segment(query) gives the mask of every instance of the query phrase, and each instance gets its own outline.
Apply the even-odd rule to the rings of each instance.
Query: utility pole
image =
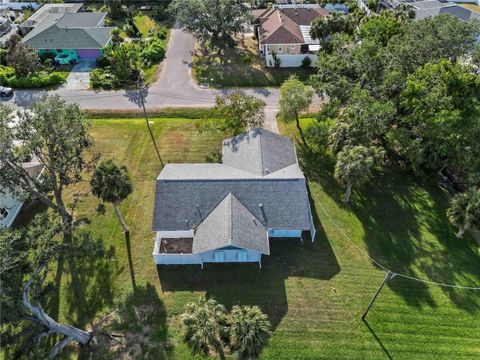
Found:
[[[394,278],[396,274],[391,272],[390,270],[389,270],[386,275],[376,292],[373,297],[370,303],[362,316],[362,320],[365,320],[365,318],[373,305],[379,294],[387,281]]]
[[[146,123],[153,143],[159,160],[162,167],[163,169],[164,165],[164,164],[162,159],[157,145],[152,131],[150,125],[145,105],[144,93],[143,92],[144,88],[143,87],[143,83],[141,74],[138,75],[137,85],[140,98],[140,102],[143,110]]]

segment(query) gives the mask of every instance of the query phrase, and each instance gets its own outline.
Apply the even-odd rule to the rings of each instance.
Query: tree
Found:
[[[73,216],[71,212],[82,193],[76,193],[71,204],[66,203],[64,197],[65,188],[78,183],[82,181],[84,172],[90,169],[91,165],[96,161],[96,155],[87,160],[85,156],[86,152],[92,149],[93,141],[88,133],[89,125],[85,120],[78,105],[68,104],[57,96],[45,98],[34,103],[28,111],[18,112],[18,121],[13,121],[13,111],[7,107],[0,105],[0,188],[4,188],[21,198],[30,197],[38,199],[61,216],[66,230],[71,229]],[[22,144],[23,152],[30,154],[39,160],[44,167],[41,179],[34,178],[23,165],[23,156],[16,151],[17,143]],[[52,201],[48,195],[51,190],[54,196]]]
[[[228,341],[228,332],[227,315],[224,306],[219,304],[213,299],[200,298],[198,303],[191,303],[187,305],[183,318],[183,323],[184,331],[183,340],[195,354],[207,355],[212,351],[216,352],[222,360],[225,359],[224,349]]]
[[[381,44],[382,46],[386,46],[389,40],[394,36],[398,34],[402,31],[402,26],[399,20],[392,14],[388,12],[386,12],[376,16],[372,16],[369,20],[360,26],[359,33],[359,37],[364,40],[368,39],[377,43]]]
[[[122,0],[104,0],[104,3],[108,10],[109,16],[113,19],[118,19],[125,15],[125,12],[123,7]]]
[[[124,42],[119,44],[114,48],[110,49],[107,54],[111,64],[112,71],[118,80],[123,81],[131,81],[133,82],[137,80],[137,75],[141,66],[139,53],[140,54],[141,50],[137,44],[130,42]]]
[[[295,75],[291,75],[282,85],[280,89],[280,100],[279,100],[282,119],[287,122],[295,120],[296,122],[296,126],[300,134],[303,144],[306,145],[306,141],[300,125],[299,118],[300,113],[307,110],[311,104],[314,93],[313,88],[301,82]]]
[[[238,0],[173,0],[168,9],[175,15],[178,22],[183,30],[193,35],[199,42],[208,43],[213,49],[223,49],[230,46],[233,46],[235,42],[234,37],[242,32],[251,20],[250,10],[246,6],[244,1]]]
[[[80,235],[73,235],[67,244],[59,235],[62,231],[63,226],[57,221],[46,213],[37,216],[29,227],[19,230],[5,230],[0,233],[0,272],[2,284],[2,291],[0,296],[2,331],[2,335],[6,341],[2,342],[7,349],[14,349],[17,353],[42,352],[38,347],[49,346],[41,340],[54,333],[63,337],[49,352],[49,357],[54,358],[59,354],[63,347],[72,341],[76,341],[83,345],[87,345],[93,337],[92,333],[67,324],[60,323],[47,314],[41,304],[51,291],[53,284],[47,284],[52,277],[49,266],[61,256],[73,257],[77,258],[102,251],[101,242],[93,240],[89,233],[84,232]],[[18,342],[23,338],[23,343]]]
[[[114,210],[125,233],[129,233],[129,229],[124,220],[119,209],[120,203],[124,200],[131,194],[133,186],[127,171],[126,166],[119,166],[111,159],[109,159],[100,163],[94,171],[90,182],[92,193],[102,201],[112,203]]]
[[[13,67],[17,76],[21,77],[25,77],[30,75],[36,71],[40,64],[40,59],[38,55],[37,51],[28,45],[22,43],[21,39],[19,35],[15,35],[10,38],[8,50],[6,60],[7,65]]]
[[[480,188],[471,187],[465,192],[456,194],[452,199],[447,214],[450,221],[454,226],[458,228],[458,231],[456,235],[458,238],[462,237],[467,230],[472,229],[477,229],[480,225]]]
[[[353,16],[334,11],[326,16],[320,16],[313,20],[310,30],[310,34],[313,39],[318,39],[323,42],[327,42],[331,36],[336,33],[344,33],[352,35],[356,25],[356,22]]]
[[[334,171],[334,176],[340,184],[346,187],[344,202],[349,202],[352,186],[360,186],[370,179],[373,171],[381,159],[383,155],[382,151],[378,148],[368,148],[362,145],[346,147],[338,153]]]
[[[200,130],[216,130],[221,132],[227,136],[232,136],[237,135],[247,130],[263,126],[265,102],[251,95],[247,95],[238,90],[225,95],[216,97],[216,103],[211,112],[211,119],[200,122]]]
[[[235,305],[230,314],[230,330],[231,346],[232,350],[238,352],[239,359],[248,359],[257,358],[260,354],[261,351],[266,344],[271,333],[270,330],[271,325],[266,315],[262,313],[258,306],[241,306]]]
[[[412,74],[408,76],[405,88],[400,97],[403,115],[398,118],[398,127],[392,130],[392,140],[394,144],[410,162],[415,169],[425,168],[440,169],[447,166],[459,174],[480,174],[480,149],[477,142],[480,137],[480,80],[470,67],[444,60],[433,63],[428,63],[420,67]]]

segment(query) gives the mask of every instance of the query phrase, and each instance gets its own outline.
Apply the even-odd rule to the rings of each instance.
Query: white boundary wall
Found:
[[[280,59],[280,67],[300,67],[304,58],[308,56],[311,60],[311,67],[316,67],[317,59],[317,55],[313,54],[286,55],[281,55],[277,54],[276,56]],[[266,63],[267,67],[274,67],[274,60],[272,55],[268,54],[265,58],[266,58]]]

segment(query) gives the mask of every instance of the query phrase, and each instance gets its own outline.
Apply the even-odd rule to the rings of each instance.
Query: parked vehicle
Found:
[[[13,96],[14,92],[12,88],[0,86],[0,97],[8,97]]]

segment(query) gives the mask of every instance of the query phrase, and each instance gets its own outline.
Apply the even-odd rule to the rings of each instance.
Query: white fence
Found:
[[[369,15],[371,14],[371,11],[367,6],[365,2],[361,0],[357,0],[357,6],[364,11],[365,11],[366,14]]]
[[[278,55],[277,53],[276,57],[280,59],[280,67],[300,67],[304,58],[309,57],[311,61],[311,67],[316,67],[317,59],[317,55],[313,54],[286,55]],[[270,55],[266,55],[266,63],[267,67],[275,67],[275,62],[273,56],[269,54]]]
[[[155,264],[160,265],[172,265],[177,264],[181,265],[188,264],[202,264],[202,260],[201,255],[185,254],[168,254],[159,252],[161,237],[156,239],[153,252],[153,257]]]

